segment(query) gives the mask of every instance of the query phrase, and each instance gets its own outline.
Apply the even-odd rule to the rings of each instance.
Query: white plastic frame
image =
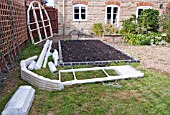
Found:
[[[52,37],[53,35],[51,24],[50,19],[47,12],[44,7],[39,3],[41,2],[33,1],[32,1],[29,6],[29,7],[27,11],[27,21],[29,32],[31,38],[32,44],[37,44],[47,39]],[[37,31],[39,36],[39,41],[37,42],[35,42],[32,32],[33,31]],[[33,11],[34,21],[36,22],[30,22],[30,13],[31,9]],[[35,10],[39,10],[40,14],[41,21],[38,21],[36,12],[35,11]],[[45,39],[42,39],[42,38],[40,30],[42,28],[44,29]],[[50,32],[50,36],[47,36],[47,29],[45,28],[49,27],[50,29],[49,28]],[[47,18],[47,20],[44,20],[44,19],[42,11],[43,10]],[[31,25],[35,24],[36,24],[36,29],[32,29],[31,26]],[[42,22],[42,27],[39,26],[38,22]],[[48,22],[49,25],[45,25],[44,21],[45,22]]]
[[[124,66],[118,66],[102,67],[86,68],[73,69],[65,70],[59,70],[59,81],[61,81],[63,85],[71,85],[76,84],[89,83],[98,82],[109,81],[122,79],[135,78],[139,78],[144,76],[144,73],[141,72],[128,65]],[[94,71],[95,70],[101,70],[105,73],[106,77],[100,78],[85,79],[83,80],[77,80],[76,76],[76,72],[92,71]],[[74,80],[62,82],[61,79],[61,73],[65,73],[67,72],[72,72],[73,74]],[[117,76],[111,76],[104,70],[113,70],[119,75]]]

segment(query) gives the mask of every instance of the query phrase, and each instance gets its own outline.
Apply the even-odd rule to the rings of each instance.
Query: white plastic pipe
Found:
[[[47,50],[49,46],[49,42],[51,41],[47,40],[46,43],[45,43],[42,51],[37,62],[35,66],[35,70],[41,69],[44,58],[46,54]]]
[[[58,64],[59,55],[58,57],[58,51],[55,49],[52,55],[53,57],[54,63],[56,67]]]
[[[32,61],[33,61],[37,59],[38,57],[39,56],[35,56],[31,57],[25,60],[24,61],[27,67]]]
[[[34,61],[32,61],[28,67],[28,70],[33,70],[35,68],[36,62]]]
[[[51,72],[52,73],[56,72],[57,70],[53,62],[49,62],[48,65]]]
[[[50,52],[52,44],[52,40],[50,40],[49,45],[45,58],[43,66],[43,68],[46,68],[47,63],[49,55],[50,55]]]

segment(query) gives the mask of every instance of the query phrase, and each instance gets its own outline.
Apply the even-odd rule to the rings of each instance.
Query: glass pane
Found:
[[[111,14],[107,14],[107,19],[111,19]]]
[[[116,27],[116,20],[113,20],[112,24],[113,23]]]
[[[138,16],[140,16],[140,15],[143,10],[144,9],[138,9]]]
[[[116,7],[113,8],[113,13],[117,13],[118,12],[118,8]]]
[[[74,13],[79,13],[79,7],[74,7]]]
[[[115,20],[117,18],[117,14],[113,14],[113,20]]]
[[[111,7],[107,7],[107,13],[111,13]]]
[[[86,11],[85,7],[81,7],[81,13],[84,13],[84,15]]]
[[[79,14],[74,14],[74,19],[79,19]]]
[[[85,14],[81,14],[81,19],[86,19],[86,15]]]

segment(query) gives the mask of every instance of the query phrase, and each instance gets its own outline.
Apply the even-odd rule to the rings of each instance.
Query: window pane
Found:
[[[74,13],[79,13],[79,7],[74,7]]]
[[[115,26],[117,24],[117,20],[116,22],[117,18],[117,14],[113,14],[113,22],[112,22]]]
[[[86,11],[85,7],[81,7],[81,13],[84,13],[84,15]]]
[[[86,19],[86,15],[85,14],[81,14],[81,19]]]
[[[74,14],[74,19],[79,19],[79,14]]]
[[[107,19],[111,19],[111,14],[107,14]]]
[[[118,8],[116,7],[113,8],[113,13],[117,13],[118,12]]]
[[[138,16],[140,16],[140,15],[143,10],[144,9],[138,9]]]
[[[115,20],[117,18],[117,14],[113,14],[113,20]]]
[[[107,13],[111,13],[111,7],[107,7]]]

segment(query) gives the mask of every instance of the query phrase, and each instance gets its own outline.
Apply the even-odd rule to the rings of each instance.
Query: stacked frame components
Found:
[[[27,35],[26,17],[25,6],[25,0],[1,0],[0,5],[0,48],[1,52],[0,55],[0,60],[5,60],[3,61],[1,62],[0,67],[3,65],[5,65],[5,61],[11,62],[12,63],[16,57],[16,54],[14,53],[19,53],[18,51],[19,49],[28,38]],[[14,52],[15,49],[18,52]]]

